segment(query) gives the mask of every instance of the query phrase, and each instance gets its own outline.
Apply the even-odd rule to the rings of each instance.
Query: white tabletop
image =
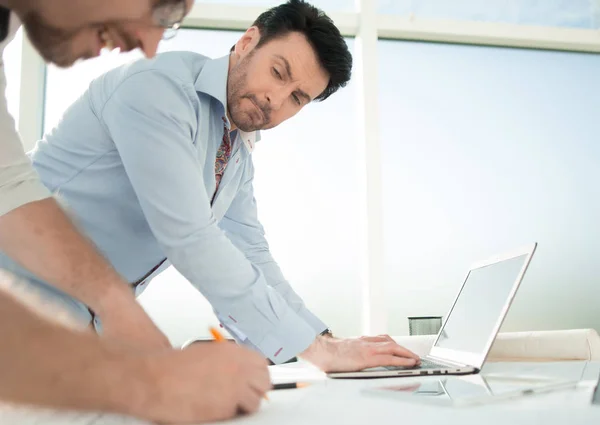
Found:
[[[381,380],[327,380],[322,373],[304,364],[292,364],[270,368],[274,382],[284,382],[295,381],[312,382],[311,386],[302,389],[274,391],[269,394],[270,401],[264,402],[259,413],[227,422],[242,425],[259,424],[263,425],[298,424],[357,424],[380,425],[406,423],[417,425],[439,425],[441,419],[444,423],[465,425],[474,424],[497,425],[514,424],[561,424],[577,425],[600,424],[600,406],[590,406],[592,391],[591,383],[598,379],[600,363],[578,362],[563,362],[559,363],[489,363],[483,370],[489,373],[533,374],[582,381],[578,388],[558,391],[473,407],[447,407],[427,405],[364,394],[361,390],[366,387],[405,382],[407,378],[396,378]],[[5,406],[0,408],[0,424],[101,425],[146,424],[129,418],[105,414],[62,413]]]

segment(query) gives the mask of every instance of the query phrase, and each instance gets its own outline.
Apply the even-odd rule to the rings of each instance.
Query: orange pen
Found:
[[[218,342],[224,342],[226,341],[224,337],[221,333],[220,331],[213,327],[212,327],[209,329],[211,334],[217,343]]]

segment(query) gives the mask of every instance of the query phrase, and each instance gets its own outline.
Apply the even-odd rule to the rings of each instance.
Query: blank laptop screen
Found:
[[[506,303],[517,278],[527,259],[527,254],[509,259],[483,267],[471,270],[456,302],[435,344],[436,347],[476,353],[484,352],[488,341],[494,329]]]

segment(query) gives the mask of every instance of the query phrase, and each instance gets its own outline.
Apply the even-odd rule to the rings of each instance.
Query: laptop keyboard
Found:
[[[391,366],[385,367],[385,369],[390,370],[395,370],[418,369],[447,369],[451,368],[447,365],[440,364],[426,359],[421,359],[421,363],[419,366],[409,367],[395,366]]]

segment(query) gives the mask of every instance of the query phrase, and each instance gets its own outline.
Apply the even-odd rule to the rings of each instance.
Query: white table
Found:
[[[314,383],[310,387],[297,390],[276,391],[269,394],[270,402],[265,402],[257,414],[236,419],[227,423],[246,425],[342,424],[393,425],[405,424],[422,425],[458,424],[462,425],[553,424],[583,425],[600,424],[600,406],[590,406],[591,382],[598,379],[600,372],[600,362],[563,362],[559,363],[489,363],[483,371],[522,374],[535,374],[582,381],[578,389],[560,391],[474,407],[441,407],[405,402],[393,399],[366,395],[361,392],[361,388],[403,381],[407,378],[397,378],[382,380],[328,380],[318,371],[303,364],[291,364],[271,368],[274,382],[307,381]],[[39,425],[98,425],[147,424],[133,419],[103,414],[59,413],[4,406],[0,408],[0,424]]]

